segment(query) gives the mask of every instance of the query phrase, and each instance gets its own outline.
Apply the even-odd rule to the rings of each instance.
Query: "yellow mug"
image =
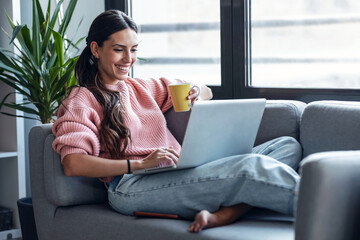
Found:
[[[196,88],[198,89],[198,96],[200,93],[200,89],[198,86],[194,86],[190,89],[190,83],[182,83],[180,84],[171,84],[169,85],[169,89],[174,109],[176,112],[180,112],[189,111],[189,110],[191,106],[190,100],[186,99],[189,95],[190,90]]]

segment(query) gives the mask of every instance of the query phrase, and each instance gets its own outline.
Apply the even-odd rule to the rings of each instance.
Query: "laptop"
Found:
[[[177,165],[166,166],[137,170],[132,174],[150,174],[159,172],[176,170],[188,168],[192,168],[226,157],[244,154],[251,153],[255,141],[266,103],[266,99],[241,99],[239,100],[222,100],[200,101],[196,102],[192,108],[185,134],[179,159]]]

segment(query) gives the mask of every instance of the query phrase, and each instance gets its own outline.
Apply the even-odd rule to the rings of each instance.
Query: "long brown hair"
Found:
[[[137,32],[137,27],[134,21],[123,12],[116,10],[108,10],[97,16],[91,25],[86,40],[87,45],[81,54],[75,66],[75,75],[79,85],[85,87],[91,91],[103,108],[103,119],[101,123],[100,136],[100,141],[106,150],[110,152],[112,158],[120,159],[124,157],[124,153],[128,146],[131,140],[131,136],[130,129],[124,124],[124,120],[120,98],[121,98],[120,93],[118,92],[107,89],[101,78],[98,70],[97,61],[90,49],[90,44],[93,40],[102,48],[104,41],[108,40],[110,35],[114,33],[125,29],[130,28]]]

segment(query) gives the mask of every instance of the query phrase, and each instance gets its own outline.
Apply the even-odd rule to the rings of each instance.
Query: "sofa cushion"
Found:
[[[173,108],[172,108],[165,113],[165,117],[167,122],[167,126],[170,131],[178,142],[181,144],[183,140],[185,133],[185,132],[190,115],[190,111],[184,112],[175,112]]]
[[[44,149],[44,170],[44,182],[46,195],[50,202],[58,206],[65,206],[81,204],[96,203],[102,203],[107,202],[107,192],[103,182],[95,178],[77,177],[69,177],[65,175],[63,169],[60,158],[60,155],[55,152],[52,147],[52,143],[56,137],[52,134],[50,134],[45,138]]]
[[[267,100],[266,105],[261,123],[259,129],[255,143],[255,145],[258,145],[272,139],[282,136],[289,136],[293,137],[298,140],[299,138],[299,134],[300,118],[303,111],[306,105],[305,103],[299,101],[281,100]],[[172,109],[165,113],[169,129],[180,144],[182,143],[190,114],[190,112],[176,112]]]
[[[299,101],[281,100],[267,100],[266,106],[256,139],[255,146],[265,142],[278,137],[283,136],[289,136],[293,137],[299,141],[299,133],[300,119],[303,111],[306,105],[305,103]]]
[[[106,204],[97,204],[95,205],[86,205],[71,207],[59,207],[56,212],[52,230],[53,234],[52,240],[85,239],[89,240],[106,239],[126,239],[130,240],[137,239],[170,239],[175,240],[190,239],[215,239],[262,240],[266,239],[271,240],[294,240],[294,230],[292,222],[284,221],[249,220],[245,219],[240,220],[230,225],[221,227],[208,229],[197,234],[187,232],[190,221],[182,220],[131,217],[125,216],[114,211]]]
[[[303,156],[305,157],[313,153],[328,151],[347,150],[360,150],[360,102],[336,101],[317,101],[309,104],[305,109],[301,119],[300,134],[300,141],[303,148]]]

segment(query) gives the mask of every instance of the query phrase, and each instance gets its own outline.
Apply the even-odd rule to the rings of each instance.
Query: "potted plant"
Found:
[[[40,120],[43,124],[53,122],[53,118],[61,102],[69,92],[71,86],[76,85],[76,80],[74,76],[74,69],[78,56],[73,55],[74,48],[78,54],[77,45],[84,39],[82,38],[75,42],[66,38],[66,32],[78,0],[70,0],[63,17],[60,10],[64,0],[60,0],[57,4],[52,16],[50,11],[51,4],[51,0],[49,0],[47,10],[43,13],[39,0],[32,0],[32,11],[33,15],[32,26],[32,34],[26,24],[14,23],[8,15],[8,20],[13,30],[12,35],[8,35],[10,39],[10,44],[14,45],[16,51],[9,51],[4,49],[0,49],[0,81],[6,84],[23,96],[24,101],[19,103],[12,102],[12,103],[7,102],[8,97],[16,92],[8,93],[0,102],[0,113],[16,117],[18,115],[2,111],[4,106],[25,112],[33,115],[35,117],[21,116],[22,117]],[[60,23],[56,23],[58,18]],[[35,108],[30,105],[33,104]]]
[[[22,114],[21,117],[39,120],[43,123],[51,123],[61,102],[69,92],[71,86],[76,85],[76,80],[74,76],[74,67],[79,56],[75,55],[79,52],[76,46],[84,39],[82,38],[75,42],[66,38],[66,32],[72,17],[77,1],[78,0],[70,0],[63,16],[61,11],[62,5],[64,0],[60,0],[56,5],[55,9],[51,16],[51,0],[48,0],[48,4],[45,14],[42,9],[39,0],[32,0],[32,33],[26,24],[14,23],[8,15],[7,17],[13,31],[11,35],[7,34],[11,43],[15,47],[15,51],[9,51],[4,49],[0,49],[0,81],[15,89],[0,100],[0,113],[12,116],[18,117],[18,115],[4,111],[3,106],[31,114],[35,117],[23,116]],[[17,201],[19,212],[23,239],[37,239],[37,235],[36,231],[31,198],[22,198]],[[8,102],[9,96],[15,93],[23,95],[23,102]]]

